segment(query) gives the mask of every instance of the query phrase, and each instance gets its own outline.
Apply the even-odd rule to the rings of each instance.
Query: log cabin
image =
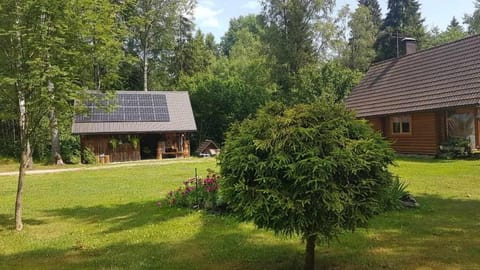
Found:
[[[89,98],[80,104],[75,105],[80,112],[75,115],[72,128],[72,133],[79,136],[82,149],[89,148],[101,162],[113,162],[134,161],[144,159],[154,159],[190,157],[190,149],[189,134],[197,130],[188,93],[183,91],[153,91],[149,92],[131,91],[118,91],[113,95],[96,92],[89,92]]]
[[[441,145],[451,138],[461,138],[469,140],[471,149],[480,149],[480,34],[425,50],[416,51],[416,41],[412,39],[404,39],[406,55],[401,57],[380,62],[372,65],[362,81],[352,92],[346,100],[347,107],[356,112],[357,116],[368,120],[375,129],[392,142],[392,146],[398,153],[413,154],[434,155],[438,153]]]

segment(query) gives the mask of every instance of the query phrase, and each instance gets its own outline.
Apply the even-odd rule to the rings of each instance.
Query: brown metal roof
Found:
[[[352,92],[346,100],[347,107],[356,111],[359,117],[375,116],[445,108],[480,104],[480,35],[476,35],[467,38],[398,58],[385,61],[372,65],[362,81]]]
[[[153,94],[165,95],[167,103],[169,117],[169,121],[159,122],[152,121],[146,122],[82,122],[80,123],[74,120],[72,131],[73,134],[106,134],[115,133],[119,134],[134,133],[146,133],[169,132],[193,132],[197,130],[195,121],[188,93],[184,91],[152,91],[148,92],[130,91],[117,91],[118,94],[136,94],[141,95],[146,93]]]

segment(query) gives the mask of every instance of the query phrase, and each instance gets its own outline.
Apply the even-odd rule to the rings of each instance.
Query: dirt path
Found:
[[[185,159],[166,160],[150,161],[139,161],[131,162],[113,163],[106,165],[101,165],[89,167],[68,168],[62,169],[45,169],[31,170],[26,172],[27,175],[41,174],[56,173],[69,172],[78,171],[101,170],[122,167],[129,167],[151,165],[155,165],[162,166],[171,164],[176,163],[198,163],[206,160],[203,158],[189,158]],[[13,172],[1,172],[0,176],[18,176],[18,170]]]

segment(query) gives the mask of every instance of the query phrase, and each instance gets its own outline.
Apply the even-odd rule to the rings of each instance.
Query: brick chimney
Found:
[[[402,42],[404,44],[405,54],[406,55],[412,54],[416,52],[417,50],[417,43],[416,39],[407,37],[403,39]]]

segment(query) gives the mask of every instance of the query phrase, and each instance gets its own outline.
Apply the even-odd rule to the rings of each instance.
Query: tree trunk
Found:
[[[61,150],[59,138],[58,123],[58,121],[56,115],[55,108],[51,107],[49,118],[50,122],[50,126],[51,144],[51,150],[52,160],[54,165],[64,165],[64,163],[62,157],[60,153]]]
[[[15,204],[15,227],[17,231],[21,231],[23,228],[22,216],[23,204],[23,183],[26,169],[30,162],[29,159],[30,155],[30,146],[28,138],[27,119],[27,113],[25,95],[20,78],[17,78],[15,85],[18,97],[19,113],[19,132],[21,152],[18,181],[16,201]],[[15,19],[16,29],[16,48],[20,51],[18,52],[15,67],[17,73],[22,69],[21,63],[22,45],[20,26],[20,9],[19,4],[16,0],[15,5],[17,18]]]
[[[54,85],[50,80],[48,83],[48,91],[51,96],[52,101],[50,106],[51,106],[49,114],[49,121],[51,141],[51,158],[54,165],[64,165],[64,163],[61,154],[60,155],[61,150],[59,138],[58,124],[58,120],[56,115],[56,111],[54,105],[55,94],[54,93]]]
[[[18,91],[19,107],[19,118],[20,138],[20,142],[22,150],[21,152],[19,173],[18,180],[17,193],[15,207],[15,227],[17,231],[21,231],[23,228],[22,216],[23,202],[23,183],[26,170],[30,162],[29,157],[31,156],[30,151],[30,146],[28,140],[26,112],[25,96],[21,90]]]
[[[149,40],[148,40],[150,28],[148,25],[144,25],[145,36],[143,37],[145,38],[143,44],[143,67],[144,91],[148,91],[148,69],[149,67],[148,56]]]
[[[33,152],[31,148],[30,142],[27,138],[27,144],[26,149],[27,157],[25,165],[27,169],[33,169],[33,160],[32,156]]]
[[[143,73],[144,81],[144,91],[148,91],[148,59],[146,53],[146,51],[144,51],[143,68],[144,75]]]
[[[316,239],[316,235],[310,235],[306,237],[306,249],[305,262],[304,269],[307,270],[314,270],[315,268],[315,249]]]
[[[17,191],[15,207],[15,227],[17,231],[21,231],[23,228],[22,216],[23,204],[23,185],[25,173],[27,169],[29,161],[29,157],[28,148],[24,147],[22,150],[20,162],[19,174],[18,179]]]

